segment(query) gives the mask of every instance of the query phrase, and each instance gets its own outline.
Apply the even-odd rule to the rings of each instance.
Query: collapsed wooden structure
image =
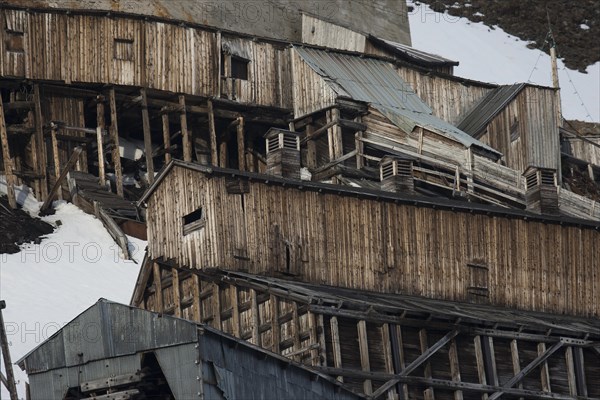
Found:
[[[592,140],[568,139],[559,124],[557,91],[527,84],[500,87],[452,76],[454,62],[303,14],[303,44],[278,41],[181,21],[86,10],[23,9],[13,6],[1,8],[0,57],[2,159],[9,189],[18,182],[30,185],[40,199],[66,198],[99,217],[127,253],[125,230],[140,222],[148,223],[148,251],[131,304],[209,325],[326,374],[361,395],[404,399],[589,398],[600,397],[599,377],[600,206],[595,199],[562,184],[562,169],[567,163],[586,164],[592,180],[600,176]]]

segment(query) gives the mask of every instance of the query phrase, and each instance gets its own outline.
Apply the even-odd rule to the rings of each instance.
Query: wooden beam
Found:
[[[192,274],[193,284],[193,302],[194,312],[193,316],[194,320],[198,322],[202,322],[202,310],[200,298],[200,280],[197,274]]]
[[[574,363],[573,356],[573,346],[568,346],[565,350],[565,357],[568,383],[569,387],[569,392],[573,397],[577,396],[577,387],[576,380]]]
[[[460,366],[459,361],[457,344],[455,339],[451,339],[449,346],[449,359],[451,376],[453,382],[461,382]],[[455,390],[453,398],[455,400],[463,400],[463,392],[460,390]]]
[[[56,135],[57,129],[57,125],[52,125],[51,130],[51,138],[53,159],[55,183],[59,182],[59,177],[61,169],[60,168],[60,160],[57,141]],[[59,200],[63,200],[62,190],[62,186],[61,188],[59,184],[58,190],[56,193]],[[50,194],[49,197],[50,199]]]
[[[341,347],[340,341],[338,321],[337,317],[333,316],[330,320],[331,335],[333,358],[333,363],[335,368],[342,368],[342,364]],[[343,383],[343,377],[338,375],[337,380]]]
[[[16,183],[16,179],[13,173],[14,167],[14,162],[11,157],[8,140],[3,106],[0,101],[0,136],[4,168],[4,172],[6,176],[7,192],[9,206],[13,209],[17,209],[17,205],[14,187]]]
[[[239,116],[237,127],[237,135],[238,157],[238,169],[241,171],[246,171],[245,152],[245,148],[244,125],[244,118]]]
[[[547,361],[543,361],[541,365],[540,371],[541,387],[543,391],[547,392],[551,392],[551,387],[549,370],[548,366]],[[543,355],[546,351],[546,343],[539,343],[537,347],[538,352],[538,356]]]
[[[277,297],[271,294],[270,296],[271,318],[271,336],[272,340],[271,349],[275,354],[280,354],[280,344],[281,338],[280,334],[279,313],[279,301]]]
[[[310,365],[315,366],[320,365],[319,358],[319,349],[320,345],[317,330],[317,323],[315,314],[309,311],[307,313],[307,317],[309,332],[309,342],[311,345],[315,344],[319,346],[319,347],[311,349],[310,354],[311,354]]]
[[[524,368],[522,369],[520,373],[516,375],[503,385],[501,389],[511,388],[517,383],[521,381],[522,379],[536,368],[546,361],[549,357],[562,347],[564,343],[560,341],[553,345],[553,346],[546,350]],[[504,391],[498,391],[490,396],[488,400],[495,400],[499,398],[507,392]]]
[[[162,119],[162,123],[163,137],[165,154],[165,163],[169,163],[171,160],[171,155],[169,151],[171,146],[170,135],[169,116],[167,113],[163,113],[161,117]],[[160,111],[164,110],[164,106],[162,110]]]
[[[327,351],[327,345],[325,333],[324,317],[321,313],[316,316],[317,327],[317,331],[319,339],[320,348],[319,363],[316,365],[321,365],[328,366]]]
[[[228,163],[228,149],[227,142],[228,141],[224,140],[219,144],[219,166],[223,168],[226,168]]]
[[[519,352],[518,347],[518,343],[516,339],[512,339],[510,343],[511,355],[512,364],[513,370],[513,374],[516,375],[521,371],[520,362]],[[521,382],[520,381],[517,388],[522,389],[523,387]],[[519,400],[523,400],[522,398]]]
[[[98,96],[97,99],[96,109],[97,123],[96,133],[97,147],[98,156],[99,178],[99,183],[103,188],[106,184],[104,155],[103,140],[103,132],[105,129],[105,110],[102,96]]]
[[[213,327],[219,330],[222,330],[221,315],[220,287],[217,283],[212,283],[212,297],[213,319]]]
[[[306,143],[308,141],[315,140],[317,139],[325,133],[327,133],[330,128],[337,124],[337,121],[328,121],[327,124],[320,128],[319,128],[313,132],[310,136],[308,135],[304,137],[304,138],[300,140],[300,144]]]
[[[330,160],[334,160],[339,158],[343,156],[342,129],[340,125],[340,113],[339,109],[335,108],[330,111],[330,120],[336,122],[330,129]]]
[[[404,346],[402,334],[402,329],[400,325],[394,324],[390,324],[389,327],[390,331],[390,335],[392,350],[392,354],[395,373],[400,373],[404,370],[406,365],[405,362]],[[405,400],[409,398],[408,390],[408,386],[405,384],[397,384],[396,389],[400,399]]]
[[[154,173],[152,142],[151,132],[150,125],[148,109],[148,104],[146,90],[145,88],[140,89],[142,105],[141,103],[142,111],[142,120],[144,139],[144,144],[145,150],[148,179],[149,184],[152,184],[154,181]]]
[[[179,95],[178,98],[179,104],[182,108],[182,111],[180,113],[180,122],[182,135],[183,149],[183,157],[184,161],[188,162],[192,162],[192,145],[190,132],[188,131],[187,118],[185,107],[185,95]]]
[[[493,337],[485,336],[487,337],[482,337],[482,341],[484,357],[484,363],[486,372],[486,376],[489,377],[490,382],[487,383],[496,386],[500,385],[499,384],[495,356],[493,341]]]
[[[251,305],[252,332],[252,343],[262,348],[262,343],[261,336],[259,331],[260,323],[260,315],[257,298],[257,293],[255,289],[250,289]]]
[[[425,353],[428,349],[428,337],[426,329],[419,329],[419,343],[421,354]],[[427,360],[424,364],[424,377],[427,379],[432,379],[432,374],[431,363]],[[434,395],[433,388],[429,386],[424,392],[424,396],[425,400],[434,400]]]
[[[407,376],[424,363],[434,354],[445,345],[452,339],[458,335],[459,331],[458,330],[454,330],[449,332],[432,346],[430,347],[415,360],[404,369],[398,376]],[[399,378],[395,378],[390,380],[383,385],[371,396],[375,399],[382,395],[382,394],[386,392],[397,383],[399,382]]]
[[[119,132],[118,125],[116,104],[115,89],[111,87],[109,91],[109,102],[111,121],[110,131],[109,131],[112,142],[114,146],[112,152],[112,159],[115,171],[116,179],[116,188],[117,194],[121,197],[123,197],[123,176],[121,163],[119,139]]]
[[[357,325],[361,367],[363,371],[370,372],[370,366],[369,351],[367,333],[366,323],[364,320],[360,320]],[[373,393],[372,381],[368,379],[363,382],[363,390],[366,395],[369,395]]]
[[[583,396],[588,396],[588,392],[587,388],[585,367],[583,349],[582,347],[573,347],[574,357],[575,370],[577,389],[578,395]]]
[[[162,289],[162,280],[161,267],[157,262],[153,262],[153,275],[155,291],[155,303],[156,309],[155,311],[160,313],[164,312],[163,294]]]
[[[483,385],[487,385],[487,380],[485,370],[485,364],[483,351],[482,344],[482,337],[478,335],[474,337],[474,344],[476,360],[477,370],[478,375],[479,383]],[[486,400],[488,397],[487,393],[482,395],[482,400]]]
[[[382,348],[384,359],[386,373],[393,374],[395,373],[394,364],[394,360],[392,346],[392,341],[390,335],[390,331],[389,324],[383,324],[381,327],[381,336]],[[390,389],[387,394],[389,400],[394,400],[394,392]]]
[[[292,308],[292,314],[293,336],[293,349],[296,353],[301,349],[300,346],[301,343],[300,338],[301,329],[299,312],[298,307],[298,303],[293,301]]]
[[[236,285],[230,285],[229,288],[230,303],[232,304],[232,335],[238,338],[241,337],[240,319],[238,291]]]
[[[80,127],[85,127],[86,122],[85,121],[85,105],[83,99],[77,99],[77,112],[79,121],[78,122]],[[80,156],[79,162],[78,162],[76,167],[78,171],[88,172],[87,146],[82,148],[83,150]]]
[[[53,187],[50,192],[40,209],[40,212],[43,213],[49,208],[52,202],[53,196],[61,192],[60,191],[62,187],[62,183],[71,169],[75,166],[82,152],[82,147],[76,147],[73,152],[68,162],[61,173],[57,177]]]
[[[219,165],[218,159],[217,138],[215,124],[215,118],[212,100],[208,100],[208,114],[209,132],[210,138],[211,160],[211,164],[215,166]]]
[[[306,165],[309,169],[313,169],[317,167],[317,151],[316,142],[313,140],[309,140],[307,143],[307,150],[306,159],[307,165]],[[312,137],[314,129],[312,124],[308,124],[310,125],[306,125],[305,133],[305,137]]]
[[[179,318],[183,317],[182,316],[181,298],[180,289],[180,284],[179,273],[176,268],[172,268],[172,277],[173,297],[174,307],[175,305],[174,315]]]
[[[4,382],[9,392],[10,398],[12,400],[18,400],[18,395],[16,387],[14,374],[12,362],[10,353],[9,344],[6,333],[3,314],[2,310],[7,307],[5,301],[0,301],[0,343],[1,355],[3,359],[6,373],[6,377],[3,377],[2,381]]]

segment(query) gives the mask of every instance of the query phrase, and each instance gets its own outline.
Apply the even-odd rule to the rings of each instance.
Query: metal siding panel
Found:
[[[157,349],[155,353],[158,361],[170,387],[176,399],[189,399],[196,398],[201,391],[201,382],[196,379],[200,374],[200,367],[196,362],[198,355],[198,351],[193,343],[184,345]]]

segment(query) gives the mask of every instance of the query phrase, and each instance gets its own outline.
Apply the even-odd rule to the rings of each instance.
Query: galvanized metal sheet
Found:
[[[433,115],[431,108],[419,98],[409,85],[405,83],[390,63],[379,59],[367,58],[303,47],[296,47],[296,50],[305,62],[317,73],[322,76],[339,96],[347,97],[370,104],[388,117],[390,121],[406,132],[411,132],[415,126],[420,126],[463,144],[465,147],[476,146],[498,156],[502,156],[498,151],[477,140],[454,126]]]
[[[435,54],[425,52],[403,44],[396,42],[388,40],[377,38],[377,39],[396,51],[403,54],[408,58],[420,62],[428,64],[449,65],[455,66],[459,65],[459,62],[451,60]]]

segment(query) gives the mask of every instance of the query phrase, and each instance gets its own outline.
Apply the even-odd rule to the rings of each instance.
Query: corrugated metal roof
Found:
[[[526,86],[525,82],[517,84],[500,86],[489,93],[477,102],[473,107],[459,123],[458,128],[474,137],[478,137],[485,129],[490,121],[508,105],[520,92]]]
[[[429,66],[459,66],[459,61],[450,60],[438,55],[425,52],[400,43],[380,38],[370,35],[368,39],[375,43],[381,45],[392,51],[405,60],[413,62],[418,65]]]
[[[362,57],[302,47],[295,47],[299,54],[306,63],[327,82],[340,97],[347,97],[370,104],[388,117],[390,121],[405,131],[411,132],[415,126],[420,126],[463,144],[466,147],[475,146],[485,150],[497,156],[502,156],[498,151],[473,138],[468,134],[448,123],[433,115],[431,108],[419,98],[409,85],[405,83],[390,63],[385,61],[366,57]]]

